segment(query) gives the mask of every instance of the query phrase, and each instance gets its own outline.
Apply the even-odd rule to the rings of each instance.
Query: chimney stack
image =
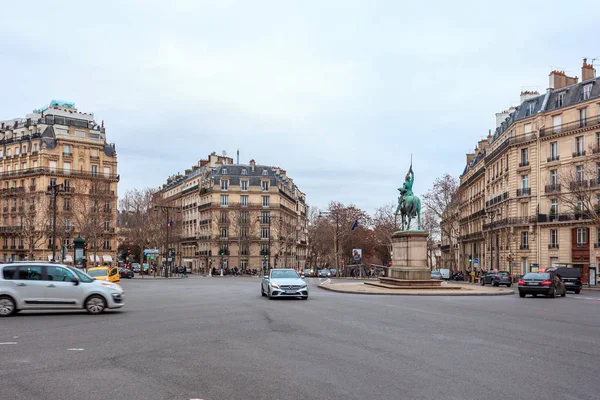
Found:
[[[537,91],[521,91],[520,96],[520,104],[524,103],[526,101],[536,97],[539,96],[539,92]]]
[[[255,168],[255,160],[253,159],[249,161],[251,162],[250,163],[251,171],[254,172]]]
[[[549,88],[555,90],[578,83],[578,77],[567,77],[564,71],[554,70],[549,75]]]
[[[587,58],[583,58],[582,73],[582,81],[584,81],[595,78],[596,72],[592,64],[587,64]]]

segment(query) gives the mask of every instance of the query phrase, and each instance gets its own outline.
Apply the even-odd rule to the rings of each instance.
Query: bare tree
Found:
[[[89,250],[94,257],[94,263],[98,262],[99,258],[98,253],[101,249],[102,242],[111,232],[110,221],[112,217],[111,205],[111,201],[114,196],[110,189],[110,182],[100,177],[96,178],[79,184],[73,190],[78,192],[73,198],[73,215],[75,228],[86,241],[88,245]]]
[[[17,231],[19,239],[23,241],[24,246],[27,250],[29,259],[34,259],[34,250],[38,248],[39,244],[45,241],[50,233],[51,215],[51,202],[48,195],[39,192],[31,191],[21,196],[20,205],[18,209],[18,216],[20,223],[19,229]]]
[[[145,188],[127,191],[123,197],[119,202],[119,209],[121,216],[121,223],[125,236],[125,241],[131,245],[137,246],[141,249],[150,248],[155,248],[159,246],[162,238],[159,217],[152,209],[153,203],[153,197],[156,191],[153,189]]]
[[[373,233],[375,250],[379,257],[380,263],[385,266],[391,260],[392,244],[392,233],[397,230],[395,211],[396,205],[392,203],[376,208],[376,210],[373,218]]]
[[[447,237],[451,243],[453,238],[458,237],[458,228],[459,212],[458,214],[459,200],[458,191],[459,185],[458,181],[452,175],[446,174],[435,180],[433,186],[423,197],[423,203],[425,207],[424,214],[431,211],[431,216],[430,229],[444,237]],[[456,250],[454,246],[450,246],[450,258],[454,260]]]
[[[295,253],[299,230],[298,220],[297,216],[281,213],[272,224],[273,232],[271,232],[272,238],[276,238],[276,245],[278,250],[279,256],[278,264],[283,266],[284,268],[288,268],[288,261]]]
[[[431,209],[427,208],[422,212],[422,227],[424,231],[428,233],[427,244],[428,266],[429,264],[430,269],[433,269],[434,261],[437,248],[439,243],[440,235],[440,224],[438,219],[434,212]]]
[[[549,219],[568,220],[587,220],[592,224],[596,226],[600,226],[600,150],[597,145],[592,147],[580,157],[575,165],[572,164],[559,171],[559,184],[551,188],[555,193],[559,203],[558,209],[549,208]]]

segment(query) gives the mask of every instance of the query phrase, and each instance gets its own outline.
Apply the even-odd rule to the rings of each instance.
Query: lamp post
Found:
[[[318,218],[325,216],[329,216],[333,215],[335,219],[334,240],[334,247],[336,263],[336,275],[341,277],[340,268],[339,252],[338,250],[339,246],[338,245],[339,220],[339,212],[319,212]]]
[[[53,212],[52,235],[52,262],[56,261],[56,228],[57,206],[57,197],[59,193],[67,191],[70,188],[65,183],[57,184],[53,178],[47,188],[48,194],[52,196],[53,200]]]
[[[493,270],[493,250],[494,246],[493,239],[493,235],[492,231],[493,227],[490,227],[490,270]],[[502,210],[498,209],[494,211],[496,212],[489,212],[489,214],[486,210],[486,215],[489,220],[490,220],[490,224],[493,224],[494,219],[501,216],[501,211]],[[498,251],[499,253],[499,248]]]
[[[165,272],[164,277],[169,278],[169,272],[170,262],[168,261],[169,257],[169,251],[170,231],[172,224],[171,217],[171,211],[180,212],[180,207],[178,206],[156,205],[153,207],[154,211],[159,211],[163,212],[166,216],[166,222],[165,247],[164,258],[165,256]]]

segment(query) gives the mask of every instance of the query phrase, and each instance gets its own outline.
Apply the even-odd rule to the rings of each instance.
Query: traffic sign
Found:
[[[479,263],[479,259],[477,258],[475,258],[474,261],[475,264],[478,264]]]
[[[145,249],[143,253],[145,257],[146,256],[149,255],[153,255],[153,254],[157,255],[159,254],[159,250],[157,249]]]

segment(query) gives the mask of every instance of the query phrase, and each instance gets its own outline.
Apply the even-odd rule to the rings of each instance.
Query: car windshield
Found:
[[[437,275],[441,275],[441,272],[437,271],[433,271],[432,274]]]
[[[298,273],[297,275],[296,271],[290,270],[275,270],[271,271],[271,278],[274,279],[297,279],[298,277]]]
[[[94,279],[89,275],[81,271],[76,268],[69,268],[77,277],[81,282],[89,283],[94,281]]]
[[[107,276],[108,275],[108,271],[105,269],[99,269],[95,270],[89,270],[87,274],[93,277]]]
[[[525,279],[531,279],[546,280],[550,278],[550,274],[548,273],[528,273],[522,278]]]

